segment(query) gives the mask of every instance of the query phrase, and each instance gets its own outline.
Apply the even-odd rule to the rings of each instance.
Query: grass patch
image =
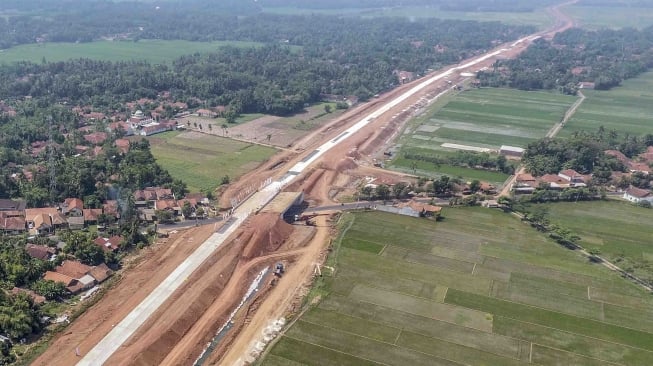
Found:
[[[187,183],[190,191],[213,190],[220,184],[221,178],[226,175],[233,179],[237,178],[266,160],[275,153],[274,149],[258,145],[249,144],[212,135],[203,134],[195,132],[168,132],[149,138],[152,152],[158,163],[174,177],[182,180]]]
[[[130,41],[97,41],[85,43],[45,43],[21,45],[0,51],[0,63],[9,63],[21,61],[29,61],[39,63],[44,59],[49,62],[63,61],[72,59],[85,58],[107,61],[117,61],[144,60],[154,64],[168,63],[184,55],[198,53],[212,53],[219,52],[220,48],[225,46],[244,47],[257,47],[263,44],[255,42],[230,41],[196,42],[177,40],[139,40],[138,42]]]

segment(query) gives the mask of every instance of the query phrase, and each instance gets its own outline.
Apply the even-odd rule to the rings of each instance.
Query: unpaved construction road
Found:
[[[208,237],[215,235],[213,226],[189,230],[173,243],[174,249],[159,247],[163,254],[152,251],[153,258],[147,258],[132,271],[127,271],[121,283],[107,293],[104,298],[70,326],[34,364],[43,365],[98,365],[102,364],[177,365],[191,364],[240,298],[256,272],[278,260],[290,260],[288,275],[280,280],[278,286],[270,289],[244,330],[232,341],[230,350],[220,350],[208,358],[211,364],[232,364],[243,360],[249,347],[269,321],[285,314],[294,297],[307,287],[314,264],[323,254],[330,232],[326,218],[321,218],[314,237],[305,248],[285,250],[277,245],[268,253],[265,240],[250,238],[252,232],[262,225],[250,222],[260,215],[254,215],[248,222],[244,217],[268,201],[278,189],[288,185],[300,190],[305,182],[312,182],[306,194],[327,201],[325,185],[329,185],[342,174],[337,168],[351,151],[371,152],[398,129],[402,127],[402,123],[393,123],[397,116],[408,113],[426,96],[431,97],[448,89],[448,79],[457,84],[464,78],[458,73],[471,72],[491,65],[498,57],[513,57],[526,48],[535,37],[530,36],[515,42],[393,90],[347,113],[325,127],[307,136],[294,147],[300,151],[285,151],[273,160],[246,176],[225,193],[225,200],[233,192],[273,176],[276,182],[245,202],[237,211],[239,217],[230,236],[220,238],[225,245],[215,244],[216,252],[206,254],[203,262],[187,262]],[[180,264],[194,267],[182,281],[166,282],[171,286],[157,300],[159,307],[148,306],[153,302],[144,302],[150,292],[164,283]],[[310,176],[319,170],[332,171],[328,179],[310,180]],[[561,20],[553,31],[539,33],[534,36],[544,36],[569,27],[569,22]],[[121,324],[126,319],[136,320],[137,328]],[[80,347],[81,359],[75,356],[75,347]],[[190,245],[180,248],[185,239]],[[248,250],[254,244],[256,251]],[[269,229],[271,239],[274,229]]]

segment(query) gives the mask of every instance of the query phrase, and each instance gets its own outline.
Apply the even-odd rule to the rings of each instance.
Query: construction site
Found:
[[[307,207],[339,204],[338,195],[351,195],[366,176],[389,182],[413,181],[414,177],[375,167],[375,159],[388,150],[408,120],[437,98],[465,80],[467,74],[492,65],[497,57],[514,57],[538,37],[550,34],[540,33],[516,41],[394,89],[348,111],[318,130],[307,135],[228,187],[220,196],[220,205],[231,216],[219,223],[190,228],[170,235],[147,248],[125,265],[115,285],[108,289],[101,300],[89,308],[52,341],[49,348],[32,364],[42,365],[243,365],[252,363],[285,324],[302,310],[303,301],[330,250],[330,241],[336,234],[338,212],[312,213]],[[257,192],[234,205],[235,199],[251,185],[265,182]],[[568,19],[559,23],[551,34],[570,27]]]

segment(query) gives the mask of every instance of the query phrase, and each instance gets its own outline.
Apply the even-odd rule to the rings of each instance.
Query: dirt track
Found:
[[[39,366],[62,365],[73,365],[79,360],[75,355],[75,349],[78,345],[82,353],[91,348],[138,304],[191,253],[205,240],[213,233],[213,225],[201,227],[190,229],[171,236],[144,250],[134,262],[132,266],[117,275],[121,276],[119,283],[109,290],[100,301],[89,309],[66,329],[64,333],[54,340],[46,351],[31,364]]]
[[[250,346],[270,320],[283,316],[306,287],[315,263],[323,254],[330,232],[325,218],[319,218],[316,235],[306,247],[284,250],[283,246],[271,252],[263,250],[242,258],[248,243],[236,241],[217,253],[190,278],[188,283],[158,311],[151,318],[134,337],[112,356],[107,364],[170,365],[190,364],[194,360],[242,295],[252,277],[261,267],[279,260],[290,260],[292,263],[283,279],[259,302],[257,311],[246,320],[250,323],[236,336],[228,350],[220,349],[208,359],[210,364],[235,364],[244,358]],[[78,344],[82,354],[95,344],[132,309],[213,231],[213,225],[187,231],[169,242],[147,250],[149,257],[125,274],[120,284],[106,294],[104,299],[90,309],[67,329],[37,361],[34,365],[73,365],[77,360],[73,351]],[[405,110],[411,110],[421,97],[446,89],[448,85],[445,79],[410,98],[345,140],[335,149],[325,154],[316,168],[298,178],[298,188],[305,189],[308,196],[322,204],[331,202],[329,191],[334,182],[341,180],[343,159],[352,154],[366,160],[402,127],[407,118],[392,118]],[[345,128],[414,86],[419,81],[404,85],[349,111],[324,127],[307,135],[295,144],[296,151],[283,151],[256,170],[247,174],[223,193],[222,202],[223,208],[229,206],[229,199],[245,187],[282,174],[282,167],[290,167],[322,142],[335,136]],[[513,57],[526,48],[527,41],[503,56]],[[469,69],[476,69],[490,66],[495,60],[489,59]],[[569,21],[560,21],[557,26],[563,30],[570,26]],[[247,233],[241,230],[234,237],[246,238]],[[451,79],[455,84],[463,78],[453,74]],[[252,230],[252,225],[242,230]]]

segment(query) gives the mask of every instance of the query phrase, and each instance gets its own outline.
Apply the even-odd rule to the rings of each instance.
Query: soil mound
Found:
[[[249,218],[244,231],[247,234],[240,238],[246,243],[242,258],[246,260],[265,255],[275,251],[287,240],[294,231],[294,227],[282,220],[279,214],[275,213],[260,213]]]
[[[356,169],[358,166],[355,161],[351,158],[344,158],[337,164],[336,169],[337,172],[344,172],[348,170]]]

